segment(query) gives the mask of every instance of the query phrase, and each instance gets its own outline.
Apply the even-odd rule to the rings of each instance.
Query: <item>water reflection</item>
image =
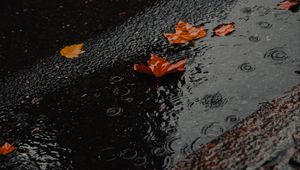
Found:
[[[30,150],[31,160],[36,163],[41,162],[45,162],[47,166],[53,166],[48,163],[54,162],[55,167],[59,167],[56,163],[61,163],[63,167],[65,162],[55,158],[61,156],[55,154],[64,154],[72,160],[72,167],[80,169],[87,167],[94,169],[114,169],[118,167],[124,167],[130,169],[151,169],[159,167],[164,167],[167,169],[174,161],[173,156],[174,152],[174,148],[181,144],[177,133],[176,124],[178,115],[181,109],[181,103],[180,99],[182,93],[179,86],[185,82],[181,79],[181,75],[171,75],[167,78],[159,80],[143,75],[133,74],[129,68],[120,68],[120,71],[117,70],[114,74],[108,73],[101,73],[108,76],[103,77],[96,74],[91,76],[78,82],[73,86],[56,92],[46,97],[35,105],[34,109],[29,111],[34,115],[46,114],[47,122],[38,119],[41,125],[52,124],[54,132],[50,134],[43,130],[39,133],[41,129],[34,130],[34,134],[29,139],[30,147],[24,144],[23,149]],[[42,139],[45,143],[51,136],[55,137],[54,149],[45,154],[48,157],[43,157],[41,153],[44,147],[43,145],[32,141],[36,138]],[[68,146],[68,150],[58,150],[57,144]],[[38,164],[38,168],[45,169],[42,164]],[[50,149],[50,141],[49,144],[44,146]],[[48,132],[50,127],[45,127]],[[128,70],[126,73],[122,70]]]
[[[218,136],[236,124],[248,115],[258,109],[258,103],[269,100],[280,94],[291,86],[299,83],[299,80],[293,72],[297,69],[299,62],[296,58],[299,54],[299,48],[294,45],[299,43],[295,36],[284,34],[289,37],[284,37],[281,33],[286,32],[292,28],[294,23],[297,23],[297,17],[291,18],[285,17],[295,14],[278,11],[272,12],[268,5],[272,1],[262,2],[247,1],[236,6],[228,20],[234,20],[239,27],[232,36],[221,39],[213,39],[202,44],[206,50],[202,51],[193,56],[190,66],[183,76],[184,83],[179,85],[182,92],[179,98],[182,105],[177,118],[177,132],[178,140],[172,148],[174,152],[173,157],[175,161],[183,158],[190,153],[190,150],[195,151],[201,147],[202,145]],[[281,26],[283,22],[289,26]],[[296,35],[299,37],[299,30]],[[245,18],[240,20],[237,18]]]
[[[249,16],[247,20],[238,20],[239,29],[230,37],[205,40],[193,47],[171,51],[168,46],[164,50],[153,48],[154,50],[165,53],[171,60],[181,56],[180,50],[184,50],[184,54],[190,58],[185,74],[173,75],[159,80],[143,75],[134,74],[131,67],[134,62],[116,63],[114,72],[106,71],[88,76],[65,89],[61,89],[34,103],[33,108],[26,108],[28,112],[23,115],[7,112],[8,116],[4,113],[0,113],[0,126],[6,126],[14,132],[4,132],[1,137],[18,139],[22,155],[23,165],[29,167],[45,168],[45,164],[66,169],[74,167],[74,169],[119,169],[123,167],[127,169],[168,169],[177,161],[200,148],[203,144],[213,139],[231,127],[258,108],[257,104],[280,94],[289,86],[299,83],[294,72],[298,66],[297,60],[287,60],[299,56],[299,50],[295,46],[297,36],[290,36],[283,40],[279,30],[275,30],[283,23],[277,23],[276,16],[270,14],[268,8],[262,5],[256,6],[249,4],[241,4],[236,7],[232,19]],[[270,22],[256,22],[252,17],[266,17],[261,20]],[[277,33],[270,35],[268,31],[260,28],[267,28]],[[22,133],[28,128],[32,130],[34,134]],[[286,61],[279,65],[269,61]],[[255,37],[248,38],[259,33],[260,41]],[[148,53],[136,60],[143,60]],[[24,162],[34,163],[34,165],[28,165]],[[293,22],[291,22],[288,28],[292,28]],[[265,39],[269,36],[273,40]],[[44,115],[41,119],[38,115]],[[250,25],[254,27],[249,30]]]

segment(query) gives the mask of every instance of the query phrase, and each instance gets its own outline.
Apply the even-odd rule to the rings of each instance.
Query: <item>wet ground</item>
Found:
[[[49,57],[65,45],[77,43],[97,35],[105,31],[108,31],[114,27],[121,24],[129,18],[142,11],[145,7],[153,5],[156,0],[100,0],[102,1],[91,0],[79,1],[81,0],[69,1],[59,0],[45,1],[41,0],[27,1],[12,0],[3,2],[0,8],[1,13],[0,18],[2,22],[0,26],[0,73],[1,77],[10,73],[17,69],[21,69],[32,64],[41,59]]]
[[[230,1],[166,0],[144,4],[147,1],[127,1],[113,1],[105,3],[111,11],[104,8],[100,2],[85,8],[79,3],[70,9],[78,9],[80,5],[86,13],[79,21],[93,23],[89,26],[80,25],[74,17],[75,28],[65,31],[61,24],[65,25],[74,11],[66,14],[69,17],[60,17],[59,6],[53,2],[53,9],[58,9],[57,13],[45,13],[40,16],[49,16],[49,23],[57,23],[58,27],[46,25],[42,32],[49,28],[49,34],[31,36],[36,30],[28,26],[28,40],[22,42],[25,33],[5,41],[1,46],[7,50],[1,50],[2,79],[0,83],[0,141],[9,141],[19,148],[7,157],[0,157],[0,168],[5,169],[148,169],[169,169],[178,161],[200,148],[204,144],[215,138],[257,110],[262,103],[279,95],[300,83],[299,75],[300,55],[300,13],[273,9],[279,1],[266,0],[262,2],[246,0]],[[210,32],[217,25],[221,23],[236,22],[236,31],[228,37],[207,37],[195,42],[195,46],[172,46],[165,41],[161,33],[170,32],[179,19],[195,24],[205,23]],[[188,56],[189,61],[184,74],[170,76],[160,80],[133,73],[131,64],[147,60],[151,52],[167,57],[171,62]],[[84,40],[86,53],[80,59],[72,60],[63,59],[56,53],[60,46]],[[104,16],[116,15],[95,21],[98,7]],[[33,56],[21,53],[25,50],[20,47],[27,43]],[[20,4],[10,7],[5,18],[10,18],[15,6],[23,8]],[[130,11],[131,18],[126,17],[119,19],[121,12]],[[18,28],[9,24],[0,28],[9,30]],[[93,27],[100,24],[106,26],[101,29]],[[29,24],[40,30],[39,25]],[[89,12],[89,8],[95,9],[95,13]],[[16,19],[21,25],[24,19]],[[59,38],[59,43],[51,43]],[[125,6],[129,2],[133,5]]]

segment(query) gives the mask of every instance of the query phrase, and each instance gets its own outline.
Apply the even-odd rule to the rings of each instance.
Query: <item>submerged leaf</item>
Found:
[[[147,74],[150,75],[152,75],[156,77],[161,77],[167,74],[172,73],[179,72],[183,72],[184,70],[184,66],[186,65],[187,59],[184,59],[172,64],[170,63],[166,60],[154,54],[152,54],[150,60],[148,60],[148,66],[146,66],[142,64],[134,64],[134,71]]]
[[[64,48],[60,50],[61,57],[62,56],[63,56],[67,58],[75,58],[79,57],[80,54],[84,53],[84,51],[82,51],[83,45],[83,43],[79,43],[81,44],[76,44],[64,47]]]
[[[233,21],[232,23],[224,24],[219,25],[213,29],[214,33],[214,35],[219,36],[226,36],[230,34],[234,31],[235,31],[235,27]]]
[[[188,42],[194,40],[205,37],[207,34],[207,29],[205,29],[203,24],[197,27],[185,22],[181,21],[179,21],[175,29],[175,33],[164,33],[164,35],[171,44],[183,44]]]
[[[6,155],[10,153],[15,150],[15,147],[8,143],[4,143],[0,148],[0,155]]]

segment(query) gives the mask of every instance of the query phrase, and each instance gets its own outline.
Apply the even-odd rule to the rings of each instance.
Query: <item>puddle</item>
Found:
[[[5,164],[0,164],[0,168],[5,167],[18,167],[25,166],[29,169],[87,169],[129,169],[170,169],[174,163],[200,148],[202,145],[220,135],[259,108],[259,104],[276,97],[300,82],[299,75],[295,73],[299,68],[300,43],[299,38],[300,34],[299,29],[299,13],[289,13],[288,17],[280,11],[272,9],[277,4],[270,0],[262,1],[250,1],[242,0],[234,7],[228,18],[211,21],[207,26],[210,30],[220,22],[236,22],[236,31],[228,37],[221,37],[207,38],[196,42],[195,46],[177,51],[154,48],[172,60],[176,60],[176,54],[184,55],[190,57],[185,74],[172,75],[160,81],[144,75],[133,74],[132,65],[135,61],[129,60],[126,64],[115,62],[113,71],[108,70],[88,75],[84,78],[76,80],[69,86],[48,94],[19,111],[1,112],[0,126],[7,131],[1,135],[2,139],[12,140],[20,149],[7,159]],[[28,129],[36,129],[33,134]],[[145,60],[145,56],[140,56],[139,59]],[[19,115],[22,110],[23,117]],[[20,163],[22,159],[26,160]]]

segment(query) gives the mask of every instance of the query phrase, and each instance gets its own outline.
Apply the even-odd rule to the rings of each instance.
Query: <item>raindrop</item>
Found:
[[[189,146],[189,144],[188,146],[187,144],[183,146],[180,150],[181,153],[186,156],[192,153],[193,152]]]
[[[199,98],[195,98],[195,99],[192,100],[194,101],[189,101],[188,99],[188,105],[187,105],[189,110],[194,110],[195,112],[195,110],[198,105],[197,104],[199,103],[200,99]]]
[[[115,95],[118,95],[119,93],[119,88],[117,86],[113,91],[114,96]]]
[[[244,63],[239,66],[240,70],[244,71],[245,72],[250,72],[255,70],[255,66],[250,64],[251,63]]]
[[[192,109],[195,103],[195,102],[192,101],[188,103],[188,108],[191,109]]]
[[[221,93],[218,92],[214,94],[209,94],[204,96],[201,100],[200,102],[206,107],[209,108],[215,108],[220,107],[227,103],[227,99],[223,98],[223,95],[222,97]]]
[[[168,100],[172,103],[174,104],[172,105],[178,105],[182,102],[181,101],[179,96],[173,96]]]
[[[97,157],[101,160],[106,161],[108,162],[109,161],[115,160],[117,156],[115,148],[111,147],[108,147],[100,151],[100,155]]]
[[[118,116],[122,113],[123,109],[119,107],[111,107],[106,110],[107,116],[113,117]]]
[[[206,125],[202,128],[201,133],[209,137],[215,137],[220,135],[224,132],[224,128],[216,122],[211,122],[213,123],[210,123]]]
[[[129,149],[124,149],[124,150],[120,152],[120,157],[127,160],[132,160],[136,158],[138,154],[136,150],[128,148]]]
[[[167,156],[164,158],[164,162],[162,166],[164,168],[162,169],[168,170],[166,169],[170,169],[170,168],[173,164],[174,160],[171,156]]]
[[[260,26],[260,27],[264,29],[268,29],[272,27],[272,25],[270,23],[262,21],[256,23]]]
[[[170,127],[166,129],[165,128],[165,132],[169,135],[172,135],[176,133],[177,130],[176,127]]]
[[[81,95],[81,98],[83,98],[87,96],[87,94],[85,93]]]
[[[99,92],[97,92],[92,95],[97,98],[101,96],[101,93]]]
[[[239,20],[248,21],[250,17],[248,16],[244,16],[246,17],[240,17]]]
[[[270,13],[271,12],[271,8],[269,8],[262,6],[256,6],[255,9],[257,12],[259,16],[264,16]]]
[[[154,155],[158,156],[162,156],[166,154],[166,151],[164,147],[156,147],[158,148],[154,148],[152,152],[153,152]]]
[[[191,75],[193,76],[189,76],[190,82],[199,84],[203,81],[205,77],[202,77],[198,75],[197,76]]]
[[[232,123],[236,123],[240,121],[240,119],[235,115],[230,115],[226,117],[225,120],[227,122]]]
[[[34,105],[38,105],[42,99],[43,98],[33,98],[31,101],[32,104]]]
[[[129,103],[133,102],[134,98],[130,97],[123,99],[125,101]]]
[[[115,88],[113,92],[115,95],[119,95],[123,97],[124,97],[130,94],[131,90],[129,88],[125,88],[119,89],[118,87],[116,88]]]
[[[120,95],[123,97],[129,95],[131,91],[129,88],[124,89],[120,90]]]
[[[120,76],[112,76],[110,79],[110,83],[113,84],[120,82],[123,80],[124,80],[124,78]]]
[[[290,58],[289,57],[283,49],[284,48],[279,47],[278,48],[274,48],[269,50],[265,53],[264,58],[270,58],[275,61],[282,61],[288,59],[286,58]]]
[[[146,156],[142,157],[137,157],[134,161],[134,165],[137,166],[141,166],[146,165],[147,161],[147,160]]]
[[[191,144],[191,150],[195,152],[196,151],[201,148],[202,144],[203,145],[202,141],[203,142],[201,139],[201,137],[197,137]]]
[[[167,139],[165,143],[164,148],[165,149],[167,153],[174,153],[174,148],[173,150],[172,145],[176,140],[180,140],[178,139],[180,138],[172,137],[168,139]]]
[[[247,39],[250,39],[248,40],[252,42],[256,42],[260,41],[260,38],[258,36],[251,36]]]
[[[241,9],[241,13],[242,12],[246,14],[251,14],[252,13],[252,9],[249,7],[245,7]]]

